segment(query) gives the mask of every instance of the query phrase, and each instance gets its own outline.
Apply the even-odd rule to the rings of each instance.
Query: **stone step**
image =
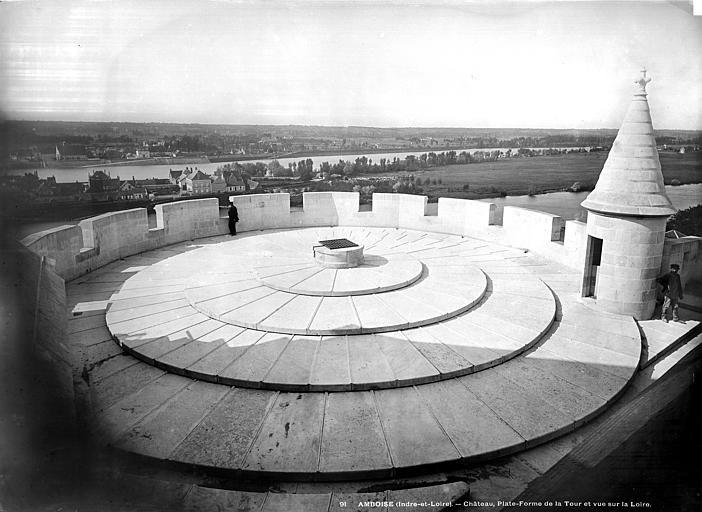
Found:
[[[622,391],[628,382],[580,359],[577,351],[562,357],[548,349],[564,351],[564,340],[554,335],[527,354],[491,369],[454,379],[397,389],[327,393],[265,391],[192,381],[184,377],[164,374],[150,366],[121,355],[111,371],[100,369],[103,374],[93,390],[96,423],[100,438],[111,440],[116,447],[144,455],[199,467],[203,470],[229,471],[242,475],[265,475],[272,478],[329,480],[402,476],[423,469],[475,463],[536,445],[571,430],[596,415]],[[635,373],[638,360],[628,359],[628,374]]]

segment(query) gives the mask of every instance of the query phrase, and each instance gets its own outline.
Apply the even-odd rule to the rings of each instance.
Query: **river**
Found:
[[[48,167],[35,169],[39,178],[55,177],[58,182],[88,182],[88,174],[96,170],[104,170],[114,177],[118,177],[123,180],[159,178],[165,179],[169,177],[169,171],[188,167],[200,170],[210,175],[219,167],[226,164],[226,162],[215,163],[148,165],[112,165],[108,166],[90,165],[84,167],[68,168]],[[353,161],[357,158],[364,156],[377,163],[383,158],[390,160],[397,158],[403,159],[409,155],[419,155],[430,152],[426,150],[413,150],[415,151],[393,152],[370,154],[361,153],[284,158],[276,159],[283,167],[287,167],[289,163],[297,162],[310,158],[317,169],[322,162],[336,163],[340,160],[347,161]],[[510,148],[464,148],[462,149],[441,149],[433,150],[437,153],[449,151],[474,153],[478,151],[488,152],[500,149],[504,151]],[[261,162],[266,163],[272,162],[273,158],[240,161],[241,164]],[[22,174],[35,171],[21,168],[21,170],[8,171],[13,174]],[[527,148],[531,149],[549,149],[547,148]],[[518,149],[512,148],[513,152]]]
[[[541,211],[558,215],[568,220],[577,219],[582,220],[586,219],[586,210],[579,205],[588,196],[589,192],[555,192],[531,196],[512,196],[484,199],[483,201],[492,202],[496,204],[498,210],[497,215],[500,223],[504,206],[514,206]],[[702,184],[688,184],[677,186],[666,186],[666,192],[673,205],[680,211],[702,203]]]

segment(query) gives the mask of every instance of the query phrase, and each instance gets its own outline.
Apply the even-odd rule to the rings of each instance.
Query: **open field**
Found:
[[[563,190],[569,187],[575,182],[579,182],[582,190],[593,189],[607,157],[607,151],[597,153],[573,153],[564,155],[511,159],[493,162],[453,165],[412,172],[416,180],[421,180],[423,193],[432,197],[456,197],[471,198],[501,195],[524,195],[530,193],[540,193]],[[676,178],[681,184],[692,183],[702,182],[702,153],[692,153],[682,154],[669,152],[659,154],[665,183],[670,184]],[[428,185],[423,184],[426,178],[430,178],[432,183]],[[464,192],[462,187],[469,184],[469,190]],[[433,184],[435,178],[438,184]]]

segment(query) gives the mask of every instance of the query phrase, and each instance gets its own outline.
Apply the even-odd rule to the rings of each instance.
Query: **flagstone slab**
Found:
[[[105,316],[100,315],[92,315],[94,316],[82,317],[73,317],[68,320],[68,334],[73,334],[79,332],[106,326]]]
[[[99,428],[102,436],[106,437],[108,442],[113,442],[129,428],[172,397],[187,386],[191,382],[172,374],[165,374],[150,382],[135,392],[123,398],[103,411],[98,418]]]
[[[125,309],[129,309],[156,304],[164,304],[186,298],[185,293],[181,291],[168,293],[121,300],[115,300],[111,297],[108,302],[109,306],[107,311],[111,312],[116,312]]]
[[[266,332],[244,329],[241,333],[235,336],[184,369],[186,374],[195,378],[212,379],[216,380],[216,376],[226,369],[230,365],[249,350],[252,346],[266,334]]]
[[[552,406],[563,412],[575,423],[580,423],[591,413],[606,403],[604,399],[581,388],[545,369],[531,364],[531,360],[524,358],[520,358],[509,361],[505,364],[495,367],[494,371],[521,387],[537,393]]]
[[[370,393],[347,392],[345,393],[332,393],[327,396],[321,447],[319,471],[327,473],[346,473],[358,476],[361,471],[369,477],[377,473],[388,472],[392,466],[383,431],[373,397]]]
[[[627,379],[602,370],[595,365],[587,364],[577,360],[577,356],[571,359],[547,350],[554,343],[558,343],[558,336],[554,336],[537,350],[528,354],[523,358],[533,366],[549,372],[605,400],[609,401],[619,393],[626,385]]]
[[[353,336],[348,338],[349,362],[352,384],[355,389],[357,385],[368,384],[374,384],[378,387],[394,386],[396,383],[396,378],[391,366],[378,346],[378,341],[373,334]]]
[[[126,321],[153,315],[164,312],[189,306],[188,300],[184,297],[170,301],[160,301],[156,303],[145,305],[139,305],[129,308],[123,308],[118,310],[110,308],[108,315],[110,323],[115,324]]]
[[[183,509],[193,512],[210,512],[214,510],[220,511],[255,512],[260,512],[263,505],[266,499],[267,494],[262,492],[257,492],[237,491],[225,489],[220,489],[207,487],[193,486],[183,501]]]
[[[328,510],[331,498],[331,494],[283,494],[269,493],[261,512],[266,512],[317,511],[323,512]]]
[[[240,356],[218,374],[218,381],[230,384],[237,384],[242,381],[258,384],[263,380],[290,342],[292,336],[286,334],[266,333],[252,345]]]
[[[454,376],[467,368],[471,367],[471,363],[458,353],[433,336],[423,328],[417,328],[403,331],[401,332],[427,360],[444,376]]]
[[[256,327],[261,330],[268,331],[275,331],[282,328],[286,332],[293,334],[307,334],[309,331],[309,327],[322,302],[322,296],[298,295],[293,295],[291,299],[258,323]]]
[[[518,385],[505,377],[494,369],[490,369],[459,378],[462,383],[479,399],[502,418],[507,424],[529,443],[534,440],[541,440],[555,432],[570,428],[573,423],[568,415],[553,406],[540,395],[538,391],[531,386],[525,388]]]
[[[169,321],[164,321],[156,325],[132,329],[128,334],[116,333],[113,330],[113,335],[121,345],[133,350],[142,345],[177,332],[191,328],[202,323],[207,322],[212,319],[191,309],[191,313],[187,314],[184,313],[176,315]]]
[[[187,328],[180,330],[139,346],[139,353],[140,357],[144,357],[151,361],[164,357],[169,353],[191,342],[207,335],[224,325],[226,325],[216,320],[208,319],[200,323],[195,324]]]
[[[458,450],[463,458],[498,456],[514,448],[524,444],[525,440],[498,415],[472,393],[459,381],[454,379],[416,387],[418,391]]]
[[[326,389],[330,391],[351,390],[351,378],[349,364],[349,352],[347,338],[346,336],[323,336],[320,341],[316,356],[310,371],[310,389],[319,391]]]
[[[264,382],[269,383],[276,389],[298,389],[303,388],[309,384],[312,366],[317,352],[320,341],[319,337],[305,336],[294,335],[286,346],[275,363],[264,377]]]
[[[390,367],[396,379],[398,385],[410,385],[430,382],[440,378],[441,374],[435,366],[400,332],[374,334],[374,338]]]
[[[223,324],[222,326],[207,334],[191,341],[185,345],[164,355],[159,358],[159,362],[168,367],[170,371],[175,371],[178,373],[184,373],[184,369],[190,366],[217,348],[230,340],[246,329],[228,324]]]
[[[96,382],[90,384],[90,394],[93,401],[98,404],[100,408],[106,408],[152,381],[164,375],[163,371],[150,365],[136,363],[128,366],[115,373]],[[133,364],[136,360],[127,356],[116,356],[129,358]]]
[[[257,434],[262,422],[275,399],[276,394],[258,390],[233,388],[227,394],[184,439],[170,456],[172,460],[193,464],[220,468],[237,469],[241,467],[251,445]]]
[[[421,397],[413,387],[374,391],[378,409],[394,466],[398,468],[416,466],[420,460],[422,464],[429,464],[441,461],[445,462],[457,460],[461,457],[454,445]]]
[[[209,383],[194,381],[172,398],[159,410],[143,419],[127,431],[115,444],[123,449],[155,457],[168,458],[172,452],[190,432],[198,425],[213,406],[229,391],[227,387]]]
[[[251,471],[296,472],[315,473],[318,468],[323,416],[324,416],[325,395],[321,393],[280,393],[264,420],[258,436],[251,447],[242,467]]]

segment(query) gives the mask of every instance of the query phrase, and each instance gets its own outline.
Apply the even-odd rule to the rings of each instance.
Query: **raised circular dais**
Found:
[[[136,272],[112,298],[105,319],[114,338],[130,353],[162,368],[195,378],[247,387],[302,391],[331,391],[384,388],[424,383],[471,373],[500,363],[533,345],[549,328],[555,315],[555,301],[549,289],[539,279],[520,273],[489,280],[482,270],[470,261],[473,254],[483,262],[490,245],[453,236],[379,228],[355,228],[353,233],[370,250],[363,265],[348,269],[321,269],[314,263],[309,242],[331,234],[318,228],[268,233],[237,239],[215,239],[159,261]],[[340,280],[347,279],[350,289],[361,290],[364,273],[378,287],[388,274],[399,288],[372,293],[331,295]],[[303,282],[310,290],[314,280],[330,294],[303,294],[293,290]],[[277,289],[269,284],[290,277],[286,290]],[[505,249],[495,247],[495,253],[502,255]]]
[[[324,268],[311,261],[309,265],[291,268],[283,258],[276,264],[269,261],[265,267],[254,267],[257,279],[264,285],[277,290],[303,295],[324,296],[339,296],[362,295],[394,290],[408,286],[422,277],[424,267],[418,259],[402,255],[392,255],[385,257],[366,253],[363,264],[350,268]]]

